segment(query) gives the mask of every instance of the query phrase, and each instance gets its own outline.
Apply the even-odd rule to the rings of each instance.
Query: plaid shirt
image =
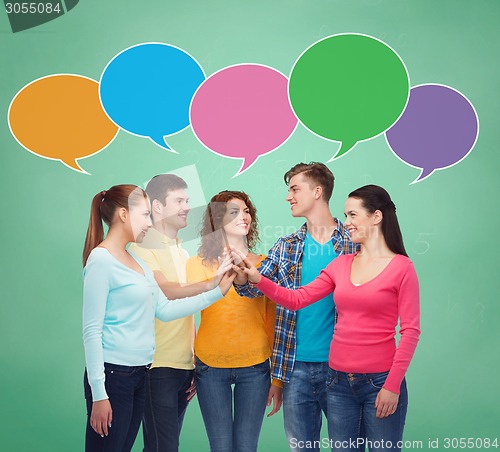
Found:
[[[266,259],[262,261],[259,270],[260,274],[288,289],[297,289],[300,285],[302,258],[307,228],[306,222],[299,230],[290,235],[280,238],[270,250]],[[296,312],[277,305],[276,316],[276,323],[273,350],[271,360],[272,378],[288,383],[294,366],[296,351]],[[333,232],[331,239],[336,254],[349,254],[358,251],[358,246],[350,241],[348,232],[336,217],[337,226]],[[234,285],[239,295],[252,298],[262,296],[261,292],[251,284],[240,285]]]

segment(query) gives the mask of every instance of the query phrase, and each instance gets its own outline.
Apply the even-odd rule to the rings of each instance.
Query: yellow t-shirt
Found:
[[[239,296],[233,286],[225,296],[209,307],[201,311],[201,319],[195,342],[195,354],[206,364],[212,367],[227,368],[246,367],[260,363],[268,359],[271,355],[274,333],[276,305],[265,297],[249,298]],[[189,283],[200,282],[211,278],[216,274],[217,264],[209,267],[203,265],[201,256],[194,256],[187,261],[187,275]],[[260,256],[259,266],[264,256]]]
[[[155,334],[156,346],[151,367],[168,367],[189,370],[194,369],[194,346],[195,328],[194,315],[186,317],[165,323],[155,318]],[[154,228],[150,228],[141,244],[132,243],[129,249],[145,261],[152,271],[161,271],[169,282],[186,283],[186,263],[189,257],[187,253],[182,247],[179,239],[170,239]]]

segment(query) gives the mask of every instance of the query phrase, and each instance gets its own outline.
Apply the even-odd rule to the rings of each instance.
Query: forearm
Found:
[[[223,297],[220,289],[218,286],[207,292],[195,296],[173,300],[170,300],[163,296],[157,304],[156,309],[156,317],[165,322],[188,316],[206,308]]]
[[[84,274],[83,301],[82,323],[83,325],[83,340],[88,380],[91,387],[92,397],[93,401],[103,400],[108,398],[105,387],[103,340],[103,328],[109,291],[109,281],[108,276],[100,262],[94,256],[88,261]]]
[[[243,285],[233,284],[233,285],[238,295],[249,298],[255,298],[263,296],[263,293],[255,286],[250,283],[247,283]]]
[[[283,388],[284,383],[280,380],[273,378],[272,377],[271,383],[272,385],[277,387],[279,388]]]
[[[102,334],[103,322],[100,313],[96,313],[89,310],[87,305],[85,305],[83,319],[83,338],[87,375],[92,394],[92,400],[95,401],[106,399],[108,398],[105,388],[104,357],[102,342]]]
[[[266,278],[261,278],[261,281],[256,285],[259,290],[276,303],[292,310],[297,310],[304,306],[305,301],[302,293],[298,290],[290,290],[279,286]]]
[[[388,390],[399,395],[401,383],[407,371],[417,346],[420,334],[420,330],[416,328],[412,329],[408,329],[402,335],[398,345],[389,374],[383,387]]]
[[[410,364],[419,340],[420,332],[420,294],[418,280],[417,276],[412,264],[408,268],[405,274],[400,287],[398,297],[398,311],[400,323],[400,338],[398,346],[393,359],[393,363],[384,387],[392,392],[399,393],[399,387]]]
[[[266,278],[261,278],[260,282],[256,285],[258,289],[274,302],[283,306],[291,310],[298,310],[314,303],[333,291],[333,287],[326,273],[322,272],[320,276],[309,285],[292,290],[282,287]]]
[[[215,286],[213,280],[206,280],[208,281],[199,282],[190,284],[182,285],[178,283],[166,282],[162,282],[159,286],[162,291],[167,298],[171,300],[195,296],[208,291],[212,290]]]
[[[92,398],[93,402],[101,400],[108,399],[108,397],[105,386],[104,362],[101,342],[97,343],[94,341],[88,341],[84,344],[85,350],[85,354],[87,377],[91,388]]]

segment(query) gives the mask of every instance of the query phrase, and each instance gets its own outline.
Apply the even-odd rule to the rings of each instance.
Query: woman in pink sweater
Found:
[[[406,253],[396,214],[396,208],[389,195],[382,187],[367,185],[350,193],[345,205],[346,225],[353,241],[361,245],[361,251],[354,255],[342,255],[333,260],[313,282],[296,290],[288,290],[262,277],[255,268],[247,263],[234,268],[238,273],[238,284],[245,277],[266,295],[277,303],[293,310],[301,309],[333,292],[338,315],[329,355],[330,376],[327,382],[328,394],[328,427],[332,451],[359,451],[368,447],[370,451],[400,450],[407,407],[407,391],[404,377],[419,340],[419,284],[413,265]],[[398,320],[400,324],[400,339],[397,347],[395,337]]]

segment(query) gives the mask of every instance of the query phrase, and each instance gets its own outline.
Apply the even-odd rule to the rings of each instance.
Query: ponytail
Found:
[[[110,226],[113,220],[116,211],[120,208],[124,208],[128,211],[130,205],[136,205],[142,200],[149,200],[145,191],[135,185],[129,184],[112,186],[108,191],[104,190],[95,195],[92,201],[89,224],[85,241],[82,259],[84,267],[86,265],[88,257],[93,249],[103,241],[104,235],[103,222]]]
[[[101,211],[101,204],[105,198],[106,191],[102,191],[94,196],[91,206],[90,218],[85,241],[83,253],[83,266],[85,267],[89,254],[97,245],[103,241],[104,237],[104,232]]]

